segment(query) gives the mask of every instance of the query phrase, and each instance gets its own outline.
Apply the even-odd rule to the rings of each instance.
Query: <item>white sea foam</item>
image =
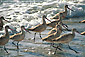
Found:
[[[69,2],[63,1],[53,1],[47,2],[49,1],[40,3],[36,3],[32,4],[34,3],[31,4],[18,2],[17,3],[9,4],[3,3],[2,7],[0,7],[0,13],[1,11],[0,15],[4,16],[11,21],[16,22],[17,25],[16,26],[18,29],[18,26],[24,25],[26,28],[30,28],[33,27],[38,24],[42,23],[42,15],[45,15],[43,14],[47,15],[47,18],[49,18],[56,14],[57,13],[61,11],[64,11],[64,5],[66,5],[66,4],[73,10],[75,11],[73,12],[69,10],[68,11],[68,16],[67,14],[68,19],[70,17],[78,17],[85,16],[85,4],[80,2],[84,1],[85,0],[81,0],[83,1],[78,1],[81,3],[76,3],[72,1],[67,1]],[[13,23],[12,24],[13,26]]]

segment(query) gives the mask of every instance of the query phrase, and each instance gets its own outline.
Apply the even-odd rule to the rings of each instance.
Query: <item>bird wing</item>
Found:
[[[59,17],[59,13],[58,13],[51,18],[49,19],[58,19]]]
[[[33,31],[37,28],[41,27],[42,24],[40,24],[32,28],[26,29],[32,31]]]
[[[54,34],[51,34],[46,37],[42,38],[43,41],[50,40],[53,38],[54,38]]]
[[[11,39],[12,39],[20,35],[22,33],[18,33],[16,34],[15,34],[9,37]]]
[[[67,40],[65,39],[69,37],[69,35],[73,35],[69,33],[70,34],[65,34],[58,37],[54,39],[51,40],[56,41],[62,41]]]
[[[49,35],[56,32],[56,29],[54,27],[52,30],[48,32],[48,36]]]

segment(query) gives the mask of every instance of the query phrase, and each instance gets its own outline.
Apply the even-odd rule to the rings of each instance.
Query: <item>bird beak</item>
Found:
[[[10,28],[9,27],[10,30],[15,31],[17,30],[14,30]]]
[[[25,28],[23,29],[31,34],[31,32],[30,32],[26,29]]]
[[[74,12],[74,10],[73,10],[68,7],[68,9]]]
[[[6,22],[10,22],[8,21],[4,19]]]
[[[65,28],[67,28],[69,27],[65,24],[63,24],[61,25]]]
[[[46,19],[51,22],[51,19],[50,21],[47,17]]]
[[[79,34],[81,33],[79,31],[75,31]]]
[[[66,24],[62,24],[63,27],[68,31],[69,31],[68,26]]]

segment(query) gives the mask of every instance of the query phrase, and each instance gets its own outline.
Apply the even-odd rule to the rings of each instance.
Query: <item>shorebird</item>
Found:
[[[81,35],[85,35],[85,32],[82,32]]]
[[[7,49],[5,48],[5,44],[7,44],[9,40],[9,34],[8,29],[9,29],[13,30],[8,26],[5,26],[5,34],[4,35],[0,37],[0,45],[4,45],[4,50],[8,53]]]
[[[52,28],[51,32],[52,31],[51,33],[53,34],[51,34],[46,37],[42,38],[43,41],[51,42],[52,39],[59,37],[62,32],[61,25],[59,24],[55,26],[57,27],[54,28],[54,32]]]
[[[55,26],[59,23],[57,22],[62,22],[63,14],[64,13],[59,13],[59,19],[56,20],[49,23],[47,23],[47,26],[54,28],[55,28]],[[64,28],[68,27],[68,26],[62,23],[62,25]]]
[[[13,44],[18,47],[17,48],[18,50],[19,48],[19,46],[18,46],[19,42],[23,40],[25,36],[25,31],[23,30],[27,30],[23,27],[25,26],[21,26],[21,32],[13,35],[9,37],[11,38],[9,39],[15,40],[11,43]],[[13,42],[17,41],[17,45]]]
[[[69,5],[65,5],[64,9],[65,11],[60,12],[56,14],[56,15],[51,18],[52,19],[58,19],[59,17],[59,13],[62,13],[63,15],[63,20],[67,15],[67,8],[72,11],[74,11],[67,6]]]
[[[56,24],[55,28],[51,29],[48,33],[48,35],[55,33],[57,30],[57,26]],[[63,22],[59,22],[58,25],[60,29],[59,31],[61,35],[62,32],[62,25],[61,27],[62,23]]]
[[[72,33],[66,34],[64,34],[56,38],[52,39],[52,42],[55,43],[65,43],[63,44],[68,43],[73,40],[75,36],[75,32],[79,33],[74,27],[72,30]],[[78,52],[73,49],[68,45],[69,49],[70,49],[76,52],[77,54]]]
[[[4,20],[8,22],[9,21],[5,20],[3,16],[0,16],[0,30],[2,30],[4,24],[3,21]]]
[[[46,19],[51,22],[49,19],[48,20],[44,14],[42,18],[43,23],[36,26],[32,28],[27,29],[28,31],[32,31],[35,32],[34,36],[34,40],[35,42],[35,38],[37,31],[39,33],[40,37],[41,38],[42,38],[41,35],[41,31],[42,33],[45,29],[46,30],[47,27],[45,19]]]

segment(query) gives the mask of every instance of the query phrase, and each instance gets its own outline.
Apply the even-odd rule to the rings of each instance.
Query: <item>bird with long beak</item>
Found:
[[[75,36],[75,32],[79,33],[80,34],[74,27],[72,30],[72,33],[66,34],[64,34],[56,38],[52,39],[51,43],[52,42],[55,43],[59,43],[63,44],[67,43],[69,48],[70,49],[77,53],[79,53],[77,51],[73,49],[69,46],[69,42],[73,40]]]
[[[0,45],[4,45],[4,50],[8,53],[7,49],[5,48],[5,44],[7,44],[9,40],[9,34],[8,29],[12,30],[14,29],[12,29],[8,26],[5,26],[5,34],[0,37]]]
[[[10,39],[14,40],[13,41],[12,44],[14,44],[17,48],[18,49],[19,49],[19,45],[18,47],[19,42],[23,40],[25,36],[25,31],[23,30],[27,30],[23,27],[25,26],[21,26],[21,32],[13,35],[9,37],[11,38]],[[17,45],[13,42],[17,41]]]
[[[62,22],[60,22],[54,27],[56,28],[51,29],[48,33],[48,35],[55,33],[57,30],[57,26],[58,24],[60,31],[59,29],[60,34],[61,34],[63,30],[62,27]]]
[[[59,37],[62,32],[62,29],[60,24],[56,25],[57,26],[53,29],[52,29],[50,34],[46,37],[42,38],[43,41],[51,42],[53,38],[54,39],[58,37]]]
[[[64,9],[65,11],[60,12],[56,14],[56,15],[49,19],[58,19],[59,17],[59,13],[62,13],[63,14],[62,18],[63,17],[62,19],[66,18],[67,14],[67,9],[72,10],[70,11],[74,11],[67,6],[69,5],[65,5]]]
[[[35,42],[35,38],[37,31],[39,33],[40,37],[41,38],[42,38],[41,35],[41,31],[42,33],[45,29],[46,31],[47,25],[45,19],[46,19],[51,22],[49,19],[48,20],[44,14],[42,18],[43,23],[35,26],[35,27],[27,29],[28,31],[32,31],[35,32],[34,36],[34,40]]]
[[[68,27],[68,26],[62,23],[62,17],[63,19],[62,15],[63,17],[63,13],[59,13],[59,19],[56,20],[49,23],[45,23],[47,24],[47,26],[54,28],[55,28],[55,26],[59,23],[57,22],[61,22],[63,27],[67,29]]]
[[[7,21],[8,22],[10,21],[5,20],[3,16],[1,16],[0,19],[0,30],[4,29],[3,28],[3,24],[4,26],[3,20]]]

